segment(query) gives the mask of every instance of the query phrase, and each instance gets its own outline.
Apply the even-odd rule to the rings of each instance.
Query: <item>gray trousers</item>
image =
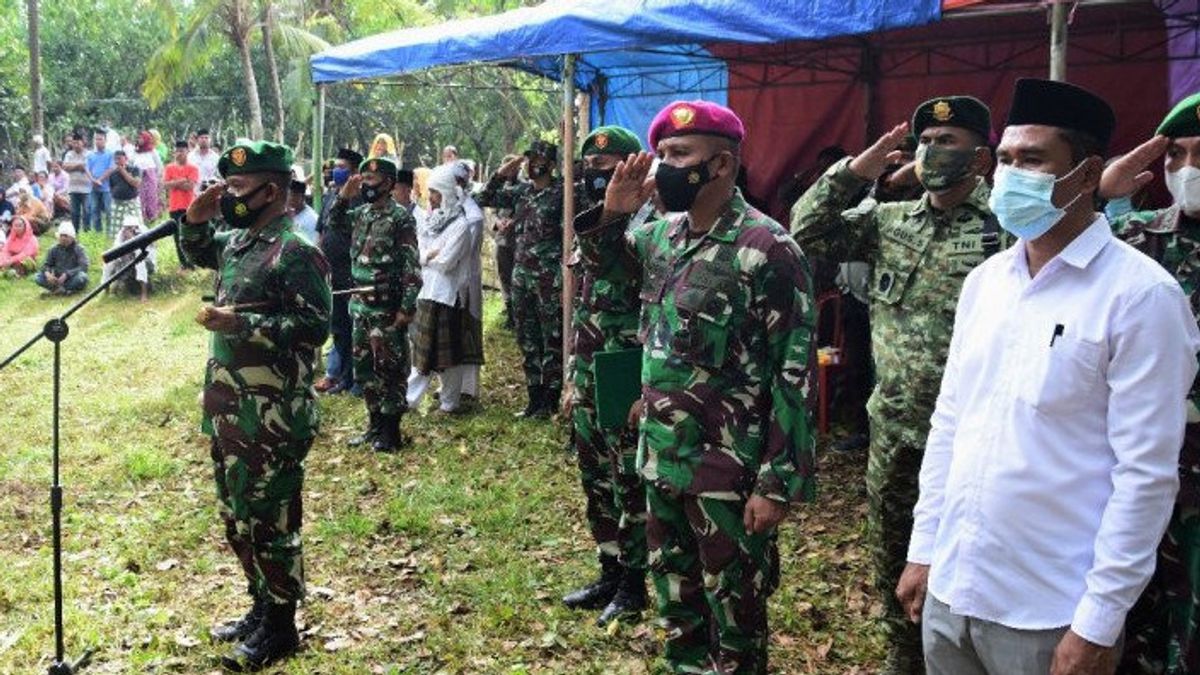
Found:
[[[928,593],[924,607],[921,625],[922,638],[927,675],[1048,675],[1056,647],[1069,627],[1041,630],[1021,630],[1009,628],[997,623],[953,614],[948,606]]]

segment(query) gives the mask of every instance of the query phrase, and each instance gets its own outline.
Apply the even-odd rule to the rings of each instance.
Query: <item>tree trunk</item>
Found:
[[[236,28],[232,33],[232,37],[239,54],[243,73],[243,80],[247,98],[250,118],[249,137],[254,140],[262,140],[264,132],[263,128],[262,111],[249,45],[248,34]]]
[[[32,119],[32,133],[37,134],[44,134],[44,118],[41,91],[42,81],[40,67],[39,8],[39,0],[27,0],[28,42],[30,69],[30,92]]]
[[[272,38],[274,30],[274,10],[269,0],[263,3],[261,28],[263,41],[276,113],[275,140],[280,143],[284,143],[285,119],[285,111],[280,78]]]

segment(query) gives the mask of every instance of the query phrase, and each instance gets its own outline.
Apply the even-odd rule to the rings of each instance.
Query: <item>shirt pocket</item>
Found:
[[[874,278],[869,291],[869,295],[872,301],[890,305],[897,305],[903,300],[905,293],[920,262],[921,252],[908,247],[907,245],[890,242],[884,242],[883,253],[876,263]]]
[[[1055,338],[1052,346],[1038,349],[1035,357],[1028,361],[1026,375],[1019,384],[1018,397],[1041,413],[1057,413],[1074,412],[1088,407],[1105,385],[1101,376],[1101,361],[1104,350],[1102,343],[1062,335]]]
[[[709,287],[689,286],[679,290],[676,295],[675,304],[679,324],[672,337],[672,350],[688,363],[712,369],[723,369],[730,359],[734,339],[733,330],[734,309],[738,300],[736,286]]]

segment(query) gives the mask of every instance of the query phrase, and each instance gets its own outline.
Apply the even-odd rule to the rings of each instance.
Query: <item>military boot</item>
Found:
[[[400,442],[400,434],[399,427],[401,416],[397,414],[380,415],[380,419],[379,432],[373,441],[371,446],[374,451],[384,453],[393,452],[398,449]]]
[[[376,439],[380,432],[382,414],[370,410],[367,429],[363,433],[348,440],[346,444],[350,447],[355,447],[363,445],[370,445]]]
[[[647,606],[647,597],[645,580],[646,574],[645,570],[638,570],[626,568],[617,589],[616,593],[598,618],[596,623],[598,627],[604,627],[614,620],[621,620],[636,621]]]
[[[222,657],[222,666],[234,672],[256,672],[296,652],[299,645],[299,637],[295,622],[296,603],[269,604],[258,628],[242,643],[226,656]]]
[[[617,592],[623,576],[623,569],[616,557],[603,554],[600,556],[601,570],[600,576],[590,584],[567,595],[563,599],[564,605],[571,609],[600,609],[606,607],[612,600]]]
[[[213,628],[210,632],[213,639],[224,642],[233,642],[243,640],[257,629],[263,618],[268,604],[264,599],[255,597],[252,606],[242,618]]]
[[[545,394],[543,388],[539,385],[528,385],[527,390],[528,402],[526,407],[523,411],[516,414],[517,417],[527,418],[531,418],[535,417],[544,405],[543,400]]]
[[[548,419],[554,415],[560,402],[562,393],[561,388],[543,388],[543,394],[542,405],[539,410],[534,412],[533,417],[540,419]]]

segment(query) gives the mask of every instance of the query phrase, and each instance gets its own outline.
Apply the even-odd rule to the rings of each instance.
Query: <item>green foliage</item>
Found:
[[[211,128],[218,143],[226,144],[248,131],[249,109],[239,61],[221,10],[234,1],[245,2],[251,14],[249,36],[266,130],[274,129],[276,114],[257,19],[262,0],[57,0],[41,3],[41,41],[46,137],[56,155],[62,151],[61,138],[72,129],[110,123],[126,134],[140,127],[158,128],[167,143],[201,126]],[[330,151],[346,144],[365,151],[374,134],[386,131],[405,144],[405,164],[437,163],[442,145],[457,144],[464,155],[495,165],[502,154],[557,128],[559,97],[552,82],[495,66],[419,73],[388,84],[336,85],[328,87],[325,148]],[[271,0],[276,15],[272,40],[278,62],[286,122],[285,141],[298,146],[301,156],[310,145],[315,91],[310,78],[309,55],[331,45],[402,28],[433,24],[450,19],[500,12],[536,3],[532,0]],[[0,161],[26,156],[29,132],[28,65],[24,0],[0,0]]]

